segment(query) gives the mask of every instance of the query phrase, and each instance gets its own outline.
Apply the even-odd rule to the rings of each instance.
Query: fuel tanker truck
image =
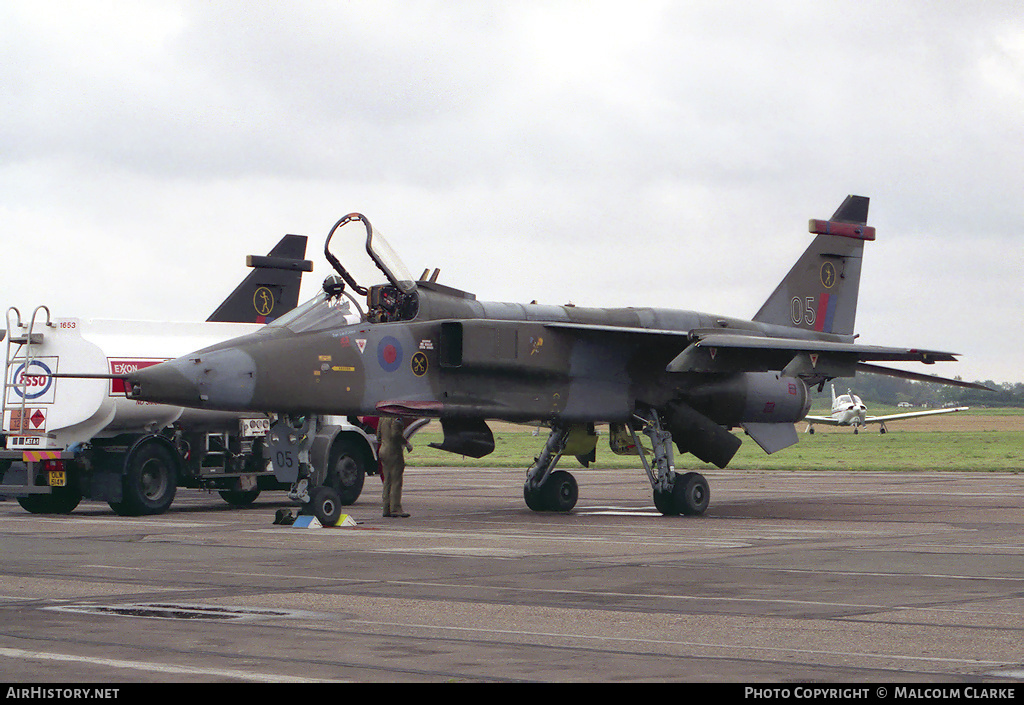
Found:
[[[217,491],[230,504],[242,506],[253,502],[263,489],[293,490],[293,500],[309,501],[308,490],[323,486],[332,488],[339,504],[351,504],[360,496],[365,474],[377,472],[376,438],[356,421],[338,417],[317,417],[303,420],[310,440],[302,460],[310,467],[297,494],[294,482],[277,478],[266,442],[272,421],[270,415],[199,410],[129,400],[119,376],[252,331],[297,307],[302,273],[313,268],[305,258],[306,236],[286,235],[266,257],[249,256],[246,263],[254,269],[205,322],[128,321],[54,317],[46,306],[39,306],[26,320],[14,306],[7,310],[7,327],[0,335],[6,346],[0,462],[0,497],[14,497],[29,513],[71,513],[83,498],[107,502],[117,514],[128,516],[163,513],[171,504],[179,486]],[[279,468],[300,459],[278,458]]]

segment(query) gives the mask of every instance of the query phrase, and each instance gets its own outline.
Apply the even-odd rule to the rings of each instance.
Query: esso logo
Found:
[[[48,392],[52,384],[52,370],[44,363],[38,360],[34,360],[30,362],[27,372],[24,362],[15,370],[13,378],[15,380],[14,391],[20,397],[30,400],[37,399]]]

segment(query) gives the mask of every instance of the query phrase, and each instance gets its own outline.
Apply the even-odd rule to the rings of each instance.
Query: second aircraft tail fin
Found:
[[[254,269],[219,306],[206,321],[214,322],[267,323],[297,307],[302,273],[312,271],[313,263],[304,259],[308,237],[288,234],[284,236],[267,256],[247,256],[247,265]]]

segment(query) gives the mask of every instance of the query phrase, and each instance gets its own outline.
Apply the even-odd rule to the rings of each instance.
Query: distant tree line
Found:
[[[837,395],[846,393],[848,388],[867,403],[895,406],[904,401],[918,407],[926,405],[933,408],[948,405],[983,407],[1024,407],[1024,383],[997,383],[990,380],[981,383],[996,391],[983,391],[927,382],[920,382],[873,374],[859,374],[854,378],[838,378],[826,383],[821,393],[817,393],[817,387],[811,388],[817,406],[822,406],[822,399],[830,401],[831,397],[830,384],[835,385]]]

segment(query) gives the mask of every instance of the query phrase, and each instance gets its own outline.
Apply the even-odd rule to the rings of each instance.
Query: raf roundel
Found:
[[[378,343],[377,353],[378,361],[382,369],[388,372],[393,372],[398,370],[401,365],[403,357],[403,353],[401,343],[395,338],[391,336],[386,336]]]

